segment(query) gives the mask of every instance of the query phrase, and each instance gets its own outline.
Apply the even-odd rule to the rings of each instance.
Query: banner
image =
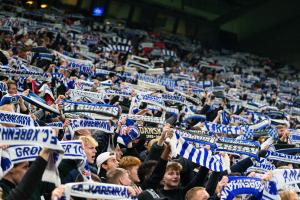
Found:
[[[150,127],[140,126],[139,128],[138,126],[139,132],[141,135],[145,135],[147,140],[151,140],[156,138],[160,136],[162,132],[162,129],[160,128],[154,127]]]

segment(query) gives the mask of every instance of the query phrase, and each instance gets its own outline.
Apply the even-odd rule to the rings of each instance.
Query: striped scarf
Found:
[[[220,155],[213,155],[211,151],[204,148],[198,149],[196,148],[187,141],[181,137],[177,130],[176,130],[174,136],[173,134],[173,139],[176,139],[176,150],[179,155],[195,163],[208,168],[209,169],[213,171],[223,171],[227,169],[223,165],[222,159]]]

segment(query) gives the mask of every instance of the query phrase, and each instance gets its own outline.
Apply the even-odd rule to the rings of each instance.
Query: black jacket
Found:
[[[168,200],[184,200],[186,194],[191,188],[199,186],[203,186],[207,177],[209,170],[208,168],[202,166],[197,174],[197,176],[191,181],[189,183],[186,187],[180,187],[176,189],[170,190],[165,190],[163,189],[159,191],[160,196],[168,198]]]
[[[14,189],[11,184],[11,189],[12,189],[9,193],[5,198],[5,199],[10,200],[16,200],[23,199],[21,200],[32,199],[40,199],[40,194],[35,190],[40,186],[41,182],[42,176],[46,167],[47,163],[42,157],[37,157],[28,170],[21,181]]]

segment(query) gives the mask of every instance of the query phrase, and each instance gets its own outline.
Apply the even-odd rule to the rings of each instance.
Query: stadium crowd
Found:
[[[267,199],[299,200],[300,164],[299,148],[300,140],[300,91],[299,72],[287,65],[248,53],[207,49],[201,46],[200,42],[173,35],[153,33],[106,23],[102,24],[88,22],[81,15],[65,14],[58,9],[30,12],[22,8],[3,4],[0,14],[0,88],[1,92],[0,109],[0,189],[0,199],[24,200],[29,199],[110,199],[168,200]]]

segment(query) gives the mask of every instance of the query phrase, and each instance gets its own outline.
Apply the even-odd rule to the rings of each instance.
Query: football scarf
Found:
[[[258,199],[262,199],[262,191],[264,186],[261,180],[262,179],[252,177],[236,176],[229,176],[228,179],[229,179],[227,185],[222,189],[221,196],[220,200],[233,200],[236,195],[245,194],[253,195]]]
[[[24,127],[20,128],[10,127],[0,127],[0,139],[2,144],[11,145],[26,145],[39,144],[40,146],[55,150],[59,150],[62,151],[62,149],[60,145],[59,144],[58,138],[52,134],[52,129],[48,127]]]
[[[79,98],[83,100],[84,98],[88,98],[94,100],[96,102],[103,102],[104,95],[102,93],[94,92],[85,91],[81,90],[72,89],[68,90],[70,91],[70,96],[74,101]]]
[[[65,185],[65,190],[64,195],[65,193],[66,200],[70,200],[72,195],[74,197],[85,198],[98,199],[119,200],[133,200],[138,198],[132,197],[130,195],[128,189],[128,187],[119,185],[109,184],[105,183],[89,182],[79,182],[77,183],[69,183]]]
[[[119,107],[106,104],[95,104],[80,102],[63,101],[63,112],[66,113],[81,113],[79,112],[86,113],[93,113],[99,115],[100,119],[101,117],[102,116],[117,117],[119,114]]]
[[[226,170],[223,165],[222,159],[220,155],[213,155],[211,151],[210,151],[205,148],[198,149],[196,148],[191,144],[183,138],[180,135],[176,129],[172,139],[176,141],[176,150],[177,154],[193,162],[202,166],[204,166],[213,171],[222,171]]]
[[[254,172],[265,173],[269,171],[271,171],[277,168],[270,162],[266,159],[262,159],[261,157],[260,161],[255,161],[252,166],[247,169],[247,173]]]
[[[298,188],[297,184],[300,183],[300,170],[298,169],[276,169],[272,171],[272,181],[273,181],[277,184],[277,188],[280,190],[289,189],[297,190],[297,192],[300,192],[299,188]]]
[[[120,117],[125,116],[127,116],[127,118],[137,121],[152,122],[150,123],[164,124],[165,122],[165,118],[163,117],[158,117],[146,116],[142,115],[126,114],[128,115],[124,114]]]
[[[286,154],[273,151],[267,151],[267,153],[266,158],[270,160],[274,160],[281,161],[285,162],[290,163],[300,164],[300,156],[294,155],[290,155]]]
[[[7,87],[6,83],[5,83],[1,81],[0,82],[0,91],[3,93],[7,93]]]
[[[120,131],[117,140],[117,142],[121,144],[126,146],[133,140],[139,137],[140,135],[138,127],[135,125],[123,125],[120,127]]]
[[[42,109],[56,114],[60,114],[60,112],[55,108],[48,105],[47,104],[44,99],[41,98],[32,92],[30,91],[28,95],[29,96],[26,96],[22,95],[22,98],[29,103],[37,107]]]
[[[34,127],[35,125],[34,120],[29,116],[31,115],[27,115],[16,113],[12,113],[4,111],[0,111],[0,123],[14,124],[17,125],[29,127]]]
[[[77,119],[71,119],[70,122],[70,126],[74,132],[75,131],[82,129],[93,129],[102,131],[108,133],[113,133],[113,128],[110,123],[109,121],[103,120],[95,120]]]

